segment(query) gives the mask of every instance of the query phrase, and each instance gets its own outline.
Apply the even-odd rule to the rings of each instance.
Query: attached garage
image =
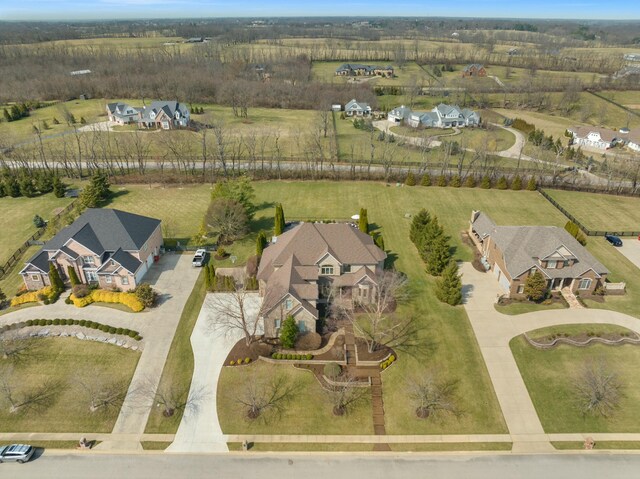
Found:
[[[493,272],[497,279],[501,287],[507,292],[509,292],[510,288],[510,283],[508,279],[504,274],[496,262],[493,267]]]

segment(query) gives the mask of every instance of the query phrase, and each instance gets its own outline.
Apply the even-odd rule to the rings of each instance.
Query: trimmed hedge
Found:
[[[281,360],[312,360],[314,356],[311,354],[293,354],[277,353],[273,353],[271,356],[272,359]]]
[[[388,359],[380,363],[380,367],[383,371],[384,370],[392,364],[396,359],[395,355],[391,354]]]
[[[81,308],[86,306],[94,302],[115,303],[122,304],[128,307],[135,312],[139,312],[143,310],[144,306],[134,293],[124,292],[117,292],[97,289],[92,291],[90,294],[82,298],[77,298],[72,293],[69,297],[75,306]]]
[[[39,302],[41,301],[47,304],[54,302],[59,298],[60,292],[54,289],[50,286],[48,286],[36,291],[31,291],[11,299],[11,305],[12,307],[21,305],[26,303],[35,302]]]
[[[28,320],[22,325],[17,327],[42,326],[69,325],[67,326],[76,325],[91,329],[95,329],[112,334],[123,335],[130,337],[140,342],[142,338],[138,331],[132,330],[125,328],[117,328],[107,325],[85,320],[68,319],[55,318],[57,319],[32,319]]]

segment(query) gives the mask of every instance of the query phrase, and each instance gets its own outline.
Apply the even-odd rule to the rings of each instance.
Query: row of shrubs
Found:
[[[82,308],[94,302],[115,303],[123,304],[131,309],[132,311],[137,312],[144,310],[144,305],[141,300],[137,297],[135,293],[123,292],[119,292],[97,289],[92,291],[84,297],[79,298],[72,294],[69,297],[67,301],[66,299],[67,304],[73,304],[77,307]]]
[[[37,291],[30,291],[15,297],[11,301],[11,306],[18,306],[26,303],[35,302],[42,302],[45,304],[50,304],[56,302],[62,291],[51,286],[47,286]]]
[[[251,358],[247,357],[243,359],[233,360],[232,359],[229,363],[230,366],[246,364],[248,364],[251,362]]]
[[[380,367],[383,371],[384,370],[390,366],[396,359],[396,357],[392,354],[384,361],[380,363]]]
[[[313,359],[313,354],[302,354],[280,353],[273,353],[271,356],[272,359],[283,360],[309,360]]]
[[[140,342],[142,338],[138,331],[127,329],[129,328],[118,328],[88,320],[64,319],[57,318],[55,319],[37,319],[27,320],[25,323],[26,326],[77,326],[86,327],[92,329],[96,329],[110,334],[123,335],[130,337]],[[4,330],[9,328],[9,326],[5,326]]]

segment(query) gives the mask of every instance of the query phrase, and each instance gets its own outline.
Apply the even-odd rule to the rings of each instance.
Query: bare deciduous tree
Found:
[[[89,405],[89,410],[93,413],[100,409],[107,410],[114,409],[119,411],[127,393],[127,382],[120,380],[113,380],[109,378],[92,375],[84,375],[76,378],[75,382],[77,383],[82,393],[86,398]]]
[[[333,407],[332,411],[334,415],[341,416],[346,414],[369,394],[369,388],[361,386],[358,381],[351,377],[347,376],[346,378],[341,378],[340,381],[333,384],[329,384],[325,391]]]
[[[261,313],[259,303],[257,299],[255,291],[248,291],[239,285],[235,290],[227,293],[220,293],[209,296],[210,306],[213,313],[208,319],[210,329],[215,332],[220,332],[228,336],[233,334],[238,331],[242,332],[247,346],[251,345],[256,339],[261,321],[260,317]],[[266,297],[262,304],[266,302]]]
[[[206,219],[207,226],[211,228],[221,236],[223,240],[234,240],[246,234],[248,230],[248,219],[246,211],[242,204],[229,198],[220,197],[213,200],[207,210]]]
[[[37,386],[24,385],[11,366],[0,371],[0,393],[9,405],[9,412],[14,413],[21,410],[39,410],[44,408],[53,401],[60,388],[60,384],[47,379]]]
[[[151,378],[145,378],[141,383],[134,387],[131,393],[133,397],[132,404],[136,407],[147,410],[150,399],[155,407],[162,408],[162,413],[164,417],[171,417],[178,411],[189,412],[193,414],[197,413],[202,403],[210,397],[210,394],[205,387],[194,387],[190,388],[188,384],[160,383],[156,388],[156,381]]]
[[[611,370],[608,364],[601,359],[586,362],[581,368],[574,380],[573,386],[577,408],[585,415],[590,414],[598,416],[607,417],[611,415],[619,406],[622,395],[623,385],[615,371]]]
[[[408,388],[409,392],[408,395],[415,407],[415,412],[418,417],[422,418],[433,417],[443,413],[458,415],[460,413],[455,404],[455,390],[457,385],[457,381],[445,381],[439,378],[433,371],[429,371],[423,377],[416,377],[409,380]]]
[[[270,377],[256,376],[248,379],[236,400],[246,408],[246,417],[252,420],[260,418],[266,423],[273,417],[279,417],[285,409],[287,404],[295,395],[297,388],[289,379],[286,375],[276,374]]]
[[[0,337],[0,358],[13,361],[19,361],[32,354],[36,346],[35,341],[22,338],[12,338]]]

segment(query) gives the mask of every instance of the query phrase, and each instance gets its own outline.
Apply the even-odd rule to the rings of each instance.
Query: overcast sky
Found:
[[[552,18],[585,19],[640,19],[640,0],[496,0],[492,1],[478,0],[458,0],[451,2],[440,0],[370,0],[366,1],[322,0],[318,1],[302,0],[261,1],[256,0],[0,0],[0,19],[43,20],[149,18],[243,17],[296,16],[438,16],[463,17]]]

